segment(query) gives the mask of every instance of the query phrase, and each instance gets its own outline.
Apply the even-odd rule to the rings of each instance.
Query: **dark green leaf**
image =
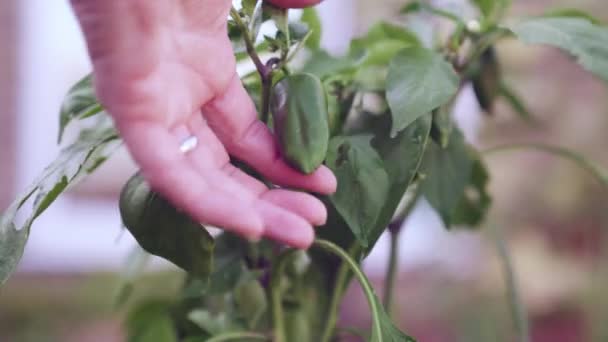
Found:
[[[83,177],[90,173],[93,165],[98,166],[101,160],[105,160],[117,147],[118,136],[110,118],[106,115],[100,115],[97,120],[96,125],[92,128],[83,129],[77,139],[70,145],[62,149],[58,157],[42,173],[39,178],[20,195],[16,199],[3,214],[0,223],[0,285],[6,281],[19,262],[32,225],[35,219],[56,200],[59,195],[65,191],[68,186],[76,183]],[[15,222],[17,215],[24,215],[26,221],[18,227]],[[31,207],[27,208],[29,198],[36,198]]]
[[[177,333],[174,328],[173,322],[171,318],[170,307],[167,303],[161,302],[148,302],[140,305],[129,314],[126,321],[127,339],[128,342],[148,342],[152,341],[159,342],[178,342]]]
[[[186,214],[177,209],[157,193],[153,191],[138,172],[128,182],[123,189],[120,198],[120,212],[124,224],[144,250],[152,254],[164,258],[201,279],[205,279],[212,273],[214,240],[204,227],[192,219]]]
[[[234,20],[230,19],[228,22],[228,36],[232,46],[234,53],[241,56],[245,53],[246,49],[243,32],[237,25]]]
[[[523,102],[515,92],[515,90],[509,87],[506,83],[502,82],[500,85],[499,94],[502,98],[504,98],[513,110],[525,121],[532,123],[536,122],[536,119],[532,115]]]
[[[394,138],[390,138],[389,134],[390,130],[390,122],[387,122],[378,129],[371,143],[381,156],[385,168],[389,177],[389,193],[381,212],[374,227],[374,231],[370,241],[375,242],[380,236],[390,222],[401,200],[410,184],[419,170],[424,153],[426,148],[431,127],[431,116],[426,116],[420,118],[401,132]]]
[[[376,306],[378,309],[377,313],[379,317],[381,325],[381,336],[374,334],[374,330],[370,339],[370,342],[417,342],[414,338],[405,334],[394,325],[391,319],[384,309],[380,301],[377,296],[374,296],[374,300],[377,302]]]
[[[523,41],[530,44],[544,44],[553,46],[564,50],[577,59],[578,62],[588,71],[596,75],[608,83],[608,27],[595,25],[588,20],[579,18],[549,17],[539,17],[524,20],[510,27],[513,32]]]
[[[301,19],[302,22],[308,25],[308,29],[312,32],[306,43],[307,48],[315,50],[319,48],[321,40],[322,30],[321,22],[318,16],[317,11],[313,8],[305,8],[303,12]]]
[[[82,79],[70,89],[62,104],[60,112],[60,117],[58,141],[61,142],[66,127],[74,120],[88,118],[102,111],[103,109],[96,98],[92,82],[92,75],[90,74]]]
[[[367,247],[370,241],[370,235],[386,200],[389,190],[389,179],[382,160],[376,151],[370,145],[371,136],[341,136],[335,137],[331,140],[327,156],[327,166],[334,171],[338,180],[338,188],[336,193],[330,199],[362,245]]]
[[[578,9],[572,8],[563,8],[561,9],[555,9],[550,11],[545,14],[546,17],[558,17],[579,18],[584,19],[590,22],[595,25],[602,25],[601,21],[588,13]]]
[[[469,182],[465,190],[462,194],[459,204],[455,208],[451,216],[451,223],[455,225],[463,225],[469,227],[475,227],[482,223],[485,217],[491,203],[491,198],[487,191],[489,176],[485,165],[478,155],[474,161]],[[470,153],[476,154],[474,151]]]
[[[456,94],[459,84],[459,78],[450,64],[445,61],[441,55],[433,51],[420,47],[415,47],[402,50],[392,60],[389,67],[387,82],[387,99],[393,119],[393,126],[390,135],[394,136],[417,119],[427,114],[446,103]]]
[[[429,202],[438,212],[448,228],[452,225],[452,215],[455,209],[458,205],[469,183],[473,166],[473,162],[467,146],[462,135],[458,130],[454,130],[451,135],[448,146],[444,148],[433,142],[429,142],[421,168],[422,178],[422,192]]]

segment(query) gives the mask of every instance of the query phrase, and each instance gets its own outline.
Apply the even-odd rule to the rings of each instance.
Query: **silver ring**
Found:
[[[193,150],[197,147],[198,143],[198,137],[196,136],[190,136],[182,141],[179,148],[181,153],[185,154]]]

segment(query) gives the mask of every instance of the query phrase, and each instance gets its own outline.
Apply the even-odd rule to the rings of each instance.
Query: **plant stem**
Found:
[[[261,121],[267,124],[269,119],[270,111],[270,101],[272,86],[272,78],[268,79],[262,78],[262,87],[261,110]]]
[[[348,277],[349,266],[343,260],[338,270],[335,282],[334,281],[335,286],[332,295],[329,306],[329,313],[321,341],[324,342],[330,342],[333,336],[338,317],[340,303],[344,292],[346,288],[346,284]],[[357,245],[353,245],[349,254],[353,256],[355,250]]]
[[[206,342],[213,342],[236,341],[241,341],[244,339],[251,339],[264,340],[268,341],[271,339],[267,336],[262,334],[251,332],[232,332],[215,336],[207,340]]]
[[[385,279],[385,283],[383,304],[387,312],[391,317],[395,284],[398,271],[398,262],[399,240],[400,233],[401,233],[403,224],[417,203],[421,193],[420,189],[416,189],[414,194],[398,217],[393,220],[389,225],[389,230],[391,242],[390,249],[389,262]]]
[[[608,189],[608,172],[597,165],[591,162],[582,156],[574,152],[564,148],[538,143],[516,143],[493,147],[482,152],[488,155],[503,151],[528,149],[532,149],[552,154],[563,158],[572,161],[580,167],[588,172],[605,187]]]
[[[350,255],[341,248],[330,241],[316,239],[313,244],[340,257],[344,263],[348,265],[355,276],[361,284],[371,310],[372,316],[372,335],[377,337],[376,342],[382,342],[382,331],[380,318],[378,313],[379,309],[378,303],[372,286],[371,284],[356,262],[352,259]]]
[[[391,317],[392,309],[393,295],[394,291],[395,283],[397,277],[398,261],[398,250],[400,230],[389,230],[390,234],[390,252],[389,261],[385,283],[384,293],[383,304],[387,312]]]
[[[282,304],[282,299],[281,278],[286,266],[296,254],[297,250],[291,249],[279,256],[277,262],[273,267],[271,271],[270,291],[272,312],[274,331],[274,342],[287,342],[285,331],[284,316]]]
[[[497,253],[501,262],[507,290],[507,297],[514,326],[520,342],[530,342],[530,336],[527,315],[518,290],[517,282],[512,263],[512,259],[505,241],[498,228],[494,228],[493,231],[494,242],[497,250]]]
[[[261,119],[264,123],[268,123],[270,100],[272,84],[273,68],[267,64],[264,64],[257,53],[256,49],[248,28],[242,20],[237,10],[233,6],[230,11],[231,16],[239,28],[242,30],[247,52],[254,64],[260,76],[262,85],[262,98]]]
[[[249,30],[245,24],[242,20],[237,10],[233,7],[231,7],[230,14],[233,19],[239,28],[242,30],[247,52],[251,58],[261,76],[267,73],[265,66],[260,59],[256,51],[254,43],[251,38]]]
[[[456,65],[455,67],[457,71],[462,71],[465,76],[470,74],[470,70],[474,65],[475,61],[477,61],[484,52],[493,45],[499,40],[509,35],[510,33],[508,30],[497,28],[485,34],[480,38],[478,40],[476,45],[472,49],[470,54],[464,61],[461,65]]]

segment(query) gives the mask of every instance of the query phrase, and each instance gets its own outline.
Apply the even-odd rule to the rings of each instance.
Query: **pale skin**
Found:
[[[235,68],[235,61],[227,33],[227,22],[231,0],[71,0],[84,33],[93,65],[96,91],[100,100],[111,115],[133,158],[152,187],[200,222],[226,229],[252,239],[266,237],[299,248],[308,248],[314,240],[314,227],[324,224],[328,213],[321,201],[309,194],[287,189],[300,189],[321,194],[332,194],[336,188],[336,179],[330,170],[323,166],[311,175],[304,175],[287,165],[280,156],[272,133],[258,118],[254,104],[241,84]],[[246,174],[231,163],[231,156],[248,164],[283,189],[269,189],[261,182]],[[313,5],[321,0],[272,0],[276,5],[295,8]],[[198,137],[198,146],[187,154],[180,153],[180,145],[190,134]]]

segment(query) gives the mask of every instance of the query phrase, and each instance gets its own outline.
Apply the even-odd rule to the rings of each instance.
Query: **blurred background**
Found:
[[[487,157],[494,205],[481,231],[462,229],[445,232],[436,214],[421,201],[401,234],[400,268],[395,308],[398,325],[425,342],[513,341],[513,323],[510,316],[501,264],[495,242],[497,232],[506,238],[526,312],[529,316],[533,342],[608,341],[608,270],[607,191],[573,164],[536,152],[508,152]],[[121,281],[118,275],[134,242],[128,234],[122,234],[117,207],[118,190],[135,168],[127,153],[122,151],[92,177],[55,203],[35,224],[19,270],[0,291],[0,341],[22,342],[37,341],[122,341],[121,320],[125,312],[113,310],[112,302]],[[68,88],[90,70],[84,44],[67,0],[1,0],[0,9],[0,209],[4,209],[19,190],[28,185],[55,156],[59,105]],[[548,142],[577,151],[608,168],[608,101],[606,85],[591,76],[556,50],[506,41],[497,46],[507,80],[517,88],[540,125],[530,126],[502,103],[494,118],[481,115],[471,92],[465,92],[455,113],[469,140],[482,148],[508,142]],[[336,53],[346,50],[348,40],[380,18],[391,18],[405,0],[327,0],[318,7],[325,26],[323,45]],[[578,7],[607,22],[608,2],[597,0],[514,0],[513,16],[540,14],[553,7]],[[136,285],[136,296],[171,296],[180,278],[159,261]],[[366,303],[357,287],[352,287],[343,310],[342,324],[369,327]],[[380,292],[387,261],[388,239],[383,237],[372,255],[365,261],[365,268]],[[455,6],[459,1],[444,1],[443,6]]]

